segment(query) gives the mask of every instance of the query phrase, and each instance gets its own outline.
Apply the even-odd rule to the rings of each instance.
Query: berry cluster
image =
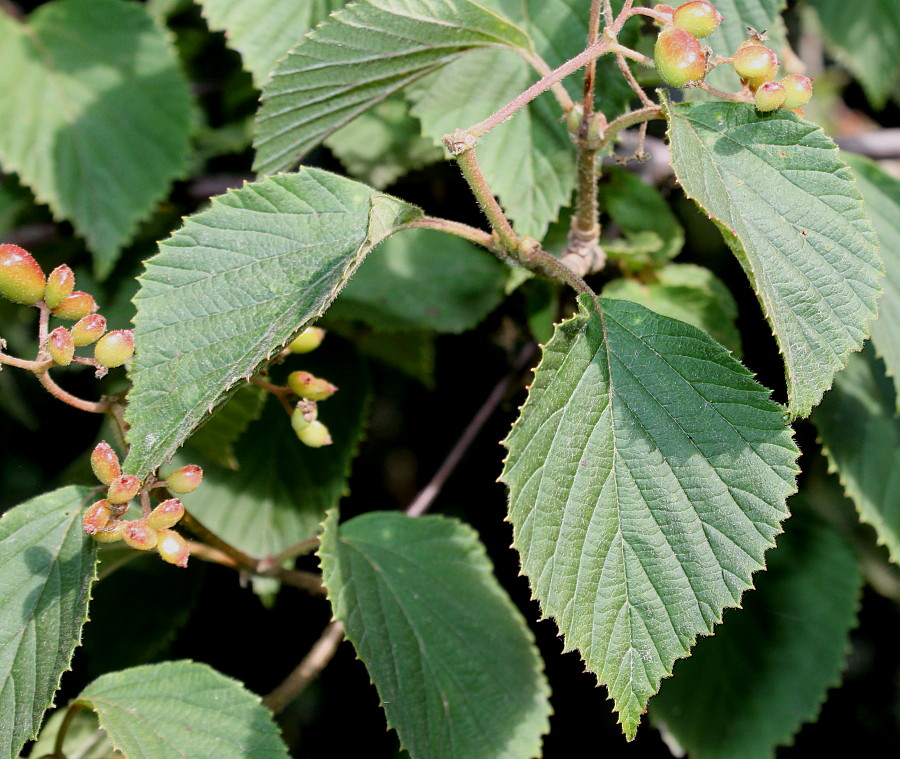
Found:
[[[318,418],[318,403],[328,398],[338,390],[335,385],[306,371],[294,371],[289,374],[287,381],[290,392],[299,397],[291,415],[291,424],[299,440],[307,446],[316,448],[331,444],[332,440],[328,429]],[[317,327],[310,327],[305,330],[287,346],[287,352],[295,354],[304,354],[316,349],[324,339],[325,331]]]
[[[151,510],[145,489],[142,495],[143,517],[133,520],[122,520],[130,501],[142,491],[143,482],[135,476],[122,474],[118,456],[104,440],[93,449],[90,460],[94,474],[107,489],[106,498],[93,503],[83,515],[84,532],[98,542],[107,543],[122,540],[136,550],[156,550],[165,561],[183,567],[187,565],[189,549],[185,539],[172,529],[186,512],[182,503],[178,498],[164,500]],[[178,495],[192,492],[201,484],[203,473],[199,466],[187,465],[170,474],[165,481],[153,483],[153,487],[165,487]]]

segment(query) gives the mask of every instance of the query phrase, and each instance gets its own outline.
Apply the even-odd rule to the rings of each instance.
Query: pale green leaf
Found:
[[[242,0],[201,0],[202,9],[211,29],[225,32],[230,46],[241,53],[245,68],[250,71],[257,87],[262,87],[268,79],[276,64],[306,33],[328,17],[331,12],[346,5],[346,0]]]
[[[324,578],[336,617],[344,623],[346,632],[377,688],[389,725],[395,729],[412,759],[529,759],[540,754],[541,736],[548,731],[549,691],[532,635],[525,622],[495,578],[484,549],[473,529],[454,520],[432,516],[413,518],[390,512],[367,513],[339,526],[333,511],[325,525],[320,552]]]
[[[168,459],[204,416],[245,378],[251,376],[303,328],[322,314],[370,249],[394,230],[421,214],[418,209],[358,183],[317,169],[305,168],[297,174],[275,176],[215,198],[209,209],[187,219],[182,229],[160,244],[160,254],[148,260],[135,303],[135,353],[128,410],[131,450],[125,465],[128,471],[142,476]]]
[[[112,755],[118,759],[121,755],[113,752],[112,746],[107,736],[99,729],[96,715],[83,710],[75,715],[67,729],[63,750],[67,757],[78,757],[78,759],[110,759]],[[39,737],[31,749],[31,756],[36,758],[54,754],[56,738],[69,710],[61,708],[53,712],[42,729]]]
[[[457,333],[474,327],[498,305],[503,296],[504,267],[488,253],[457,237],[429,230],[410,229],[390,238],[368,257],[336,300],[329,313],[329,318],[364,321],[380,330],[428,329],[436,331]]]
[[[837,473],[848,495],[854,502],[862,520],[874,527],[880,543],[885,544],[892,560],[900,565],[900,418],[897,414],[897,401],[895,387],[885,375],[883,363],[873,355],[871,347],[867,346],[860,356],[852,356],[845,370],[835,377],[835,386],[825,397],[813,417],[831,466]]]
[[[6,512],[0,519],[0,716],[0,758],[13,759],[26,741],[36,737],[45,711],[51,705],[62,674],[68,670],[86,618],[91,585],[95,574],[95,545],[82,531],[81,513],[92,493],[88,488],[66,487],[27,501]]]
[[[724,237],[746,271],[784,356],[791,416],[805,417],[831,385],[834,374],[845,364],[849,353],[860,348],[875,315],[882,265],[877,253],[877,241],[850,170],[842,163],[833,142],[817,127],[781,110],[761,117],[750,104],[724,103],[667,105],[674,172],[684,189],[722,228]]]
[[[779,405],[727,351],[698,329],[626,301],[598,300],[582,297],[580,314],[560,325],[544,352],[525,405],[505,444],[509,451],[502,479],[510,487],[510,518],[523,569],[545,616],[555,617],[568,649],[578,648],[588,667],[608,687],[627,737],[633,737],[648,701],[677,659],[687,656],[697,636],[710,634],[725,608],[738,605],[788,512],[784,501],[794,489],[797,451]]]
[[[744,597],[743,609],[729,610],[715,636],[700,641],[689,659],[676,663],[673,678],[664,682],[659,695],[649,705],[653,722],[663,727],[693,759],[767,759],[775,755],[776,746],[789,745],[803,723],[814,720],[829,688],[838,684],[850,644],[849,633],[855,625],[862,578],[854,550],[834,527],[802,511],[789,520],[775,550],[767,555],[767,571],[757,579],[758,588]]]
[[[879,354],[883,357],[889,374],[893,376],[897,395],[900,400],[900,180],[888,174],[875,163],[863,157],[844,152],[842,156],[852,170],[864,199],[868,214],[873,223],[880,245],[879,252],[884,262],[886,276],[882,283],[885,292],[878,300],[878,318],[872,325],[872,340]]]
[[[95,710],[112,743],[130,759],[171,759],[175,756],[224,759],[288,759],[288,754],[271,714],[260,702],[259,697],[249,692],[238,682],[219,673],[206,665],[189,661],[178,661],[137,667],[101,676],[82,691],[76,702]]]
[[[121,247],[131,239],[139,223],[168,191],[172,181],[183,172],[188,153],[191,105],[187,80],[180,71],[177,54],[167,34],[140,4],[108,0],[58,0],[38,8],[24,25],[7,14],[0,14],[0,69],[7,74],[0,79],[0,161],[6,171],[15,171],[41,202],[47,203],[58,218],[72,222],[95,254],[95,271],[102,277],[110,271]]]
[[[234,450],[234,445],[244,432],[249,424],[260,417],[268,394],[261,387],[250,384],[241,387],[224,403],[215,411],[212,417],[189,438],[187,445],[210,461],[225,468],[236,470],[239,466]]]
[[[402,88],[476,47],[509,46],[530,50],[530,41],[522,31],[469,0],[363,0],[334,13],[327,22],[316,28],[279,63],[263,91],[262,105],[257,120],[255,169],[265,174],[291,167],[332,132]]]

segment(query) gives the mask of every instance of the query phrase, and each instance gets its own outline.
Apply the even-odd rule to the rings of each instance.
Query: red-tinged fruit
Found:
[[[305,371],[296,371],[290,373],[288,377],[288,384],[292,391],[302,398],[308,400],[319,401],[324,400],[334,394],[338,389],[335,385],[323,379],[316,377],[310,373]]]
[[[780,64],[776,52],[761,44],[752,44],[739,48],[735,53],[732,60],[735,70],[742,79],[748,80],[752,79],[765,81],[774,77]]]
[[[299,440],[308,447],[317,448],[332,444],[332,439],[328,429],[321,421],[313,421],[307,426],[298,430],[295,427],[295,431]]]
[[[169,474],[166,479],[166,484],[169,490],[175,493],[182,494],[191,493],[199,487],[203,478],[203,472],[202,468],[196,465],[187,465]]]
[[[16,245],[3,243],[0,247],[0,295],[15,303],[23,305],[36,305],[44,296],[46,285],[45,275],[36,261],[28,251]]]
[[[672,17],[675,9],[671,6],[667,4],[658,4],[652,9],[666,18],[665,24],[671,23]],[[656,23],[664,23],[660,20],[656,19]]]
[[[157,551],[162,558],[169,563],[182,567],[186,567],[189,555],[189,548],[185,539],[177,533],[167,529],[159,531],[158,538]]]
[[[99,481],[104,485],[108,487],[118,478],[122,475],[118,456],[108,443],[101,441],[93,450],[90,457],[90,461],[93,472]]]
[[[673,24],[698,38],[705,38],[714,32],[724,18],[713,5],[703,0],[693,0],[679,6],[673,13]]]
[[[183,516],[185,512],[185,508],[179,499],[169,499],[160,503],[151,513],[147,518],[148,524],[155,529],[162,530],[170,528],[176,524]]]
[[[108,368],[113,368],[121,366],[130,359],[134,352],[133,330],[116,330],[108,333],[98,340],[94,348],[94,357],[99,363]]]
[[[809,77],[797,74],[793,74],[784,77],[781,81],[786,93],[783,107],[792,110],[801,108],[808,103],[812,96],[812,88],[813,80]]]
[[[124,522],[123,539],[129,546],[138,550],[150,550],[156,547],[158,542],[158,531],[148,524],[147,519],[141,519]]]
[[[310,327],[305,330],[288,345],[288,349],[291,353],[298,354],[302,354],[310,352],[319,347],[323,340],[325,335],[325,330],[318,327]]]
[[[58,307],[73,292],[75,280],[74,274],[68,265],[61,265],[53,270],[48,276],[46,288],[43,299],[46,305],[51,309]]]
[[[703,79],[706,72],[706,59],[699,42],[691,33],[674,26],[667,26],[658,35],[654,51],[654,57],[657,70],[664,81],[671,86],[680,88]]]
[[[98,531],[91,536],[96,542],[107,543],[116,542],[124,539],[124,533],[128,523],[123,521],[117,521],[103,529]]]
[[[782,106],[785,100],[785,89],[780,83],[774,82],[767,82],[759,87],[755,94],[755,100],[756,108],[762,112],[768,112],[776,110]]]
[[[80,291],[74,291],[67,296],[59,305],[50,311],[55,316],[64,319],[76,321],[84,317],[97,311],[99,307],[95,300],[90,294]]]
[[[73,361],[75,346],[71,333],[65,327],[58,327],[51,331],[48,337],[47,346],[47,350],[50,356],[55,363],[62,366],[67,366]]]
[[[95,342],[105,333],[107,323],[105,317],[99,314],[89,314],[78,321],[72,328],[71,332],[73,341],[76,347],[82,347]]]
[[[108,487],[107,498],[112,504],[121,504],[126,503],[136,496],[141,486],[141,480],[133,475],[121,475],[113,480]]]
[[[108,526],[113,514],[112,505],[105,499],[96,502],[89,507],[85,512],[83,516],[83,526],[84,532],[88,535],[94,535]]]

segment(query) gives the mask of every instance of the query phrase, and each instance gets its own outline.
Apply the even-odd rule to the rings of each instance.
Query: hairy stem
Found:
[[[39,360],[31,361],[0,353],[0,363],[34,372],[44,371],[55,364],[52,359]]]
[[[35,371],[35,375],[40,382],[54,397],[71,406],[80,410],[92,413],[106,413],[109,409],[109,404],[105,401],[94,402],[85,400],[77,397],[69,393],[60,387],[50,376],[48,370],[45,369],[40,371]]]
[[[276,396],[283,407],[289,415],[293,414],[294,409],[287,397],[293,394],[289,387],[279,386],[262,379],[260,376],[251,377],[250,382],[264,389],[270,393]]]
[[[519,239],[488,185],[480,168],[476,153],[474,148],[468,148],[457,154],[456,159],[465,179],[482,210],[503,244],[504,248],[510,251],[514,250],[518,247]]]
[[[403,228],[422,228],[452,234],[482,246],[493,252],[495,251],[495,241],[491,234],[466,224],[434,217],[424,217],[404,225]]]
[[[665,117],[662,109],[659,105],[653,104],[652,105],[639,109],[623,115],[613,121],[609,124],[600,141],[600,149],[606,147],[616,136],[621,131],[630,127],[655,119],[661,119]]]
[[[547,62],[537,54],[517,48],[517,52],[534,68],[537,73],[544,77],[552,74],[552,70]],[[566,89],[561,83],[558,82],[550,86],[550,90],[556,98],[564,112],[568,112],[573,107],[573,102]]]
[[[701,82],[695,86],[712,94],[721,99],[736,102],[753,103],[753,98],[747,92],[732,93],[721,90],[710,85],[705,82]]]

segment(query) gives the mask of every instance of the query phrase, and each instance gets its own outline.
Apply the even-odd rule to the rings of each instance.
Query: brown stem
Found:
[[[587,285],[580,275],[543,250],[538,242],[532,238],[525,238],[516,253],[515,258],[520,265],[552,280],[559,281],[572,287],[577,293],[595,295],[594,291]]]
[[[455,235],[480,245],[495,253],[495,240],[491,234],[466,224],[444,219],[432,217],[424,217],[407,224],[402,228],[418,228],[429,229]]]
[[[48,330],[50,310],[42,300],[37,305],[40,314],[38,330],[39,334],[38,339],[39,348],[42,352],[45,348],[49,333]]]
[[[695,86],[714,95],[718,98],[734,102],[741,102],[750,103],[754,101],[749,94],[741,93],[732,93],[721,90],[712,86],[705,82],[701,82]]]
[[[0,363],[34,372],[45,371],[56,363],[51,359],[31,361],[0,353]]]
[[[613,139],[622,130],[653,119],[664,118],[664,114],[662,108],[658,105],[654,104],[628,113],[610,122],[600,141],[600,149],[605,148]]]
[[[636,7],[628,10],[628,16],[644,15],[650,17],[664,25],[671,21],[671,15],[661,13],[653,9],[644,7]]]
[[[318,548],[320,541],[318,537],[313,537],[298,542],[288,547],[276,555],[260,559],[258,563],[258,571],[264,574],[288,561],[313,552]]]
[[[456,155],[456,159],[464,177],[482,210],[506,249],[510,251],[514,250],[518,247],[519,239],[488,185],[481,171],[475,149],[469,148]]]
[[[288,387],[276,385],[266,381],[259,377],[251,377],[250,382],[259,386],[276,396],[283,407],[289,415],[293,414],[294,409],[287,397],[294,394]]]
[[[109,409],[109,405],[106,401],[94,402],[85,400],[77,397],[60,388],[49,375],[48,371],[45,369],[40,371],[36,371],[35,375],[44,387],[55,397],[63,402],[80,410],[92,413],[106,413]]]
[[[543,77],[550,75],[552,70],[545,60],[535,53],[517,48],[517,52]],[[564,86],[559,83],[550,86],[551,93],[553,93],[564,112],[568,112],[573,107],[573,102]]]
[[[223,552],[204,543],[188,540],[187,543],[191,557],[195,557],[202,560],[218,564],[232,568],[239,568],[237,562],[232,558]]]
[[[615,56],[618,67],[630,86],[644,106],[654,106],[655,104],[647,95],[634,76],[624,56],[620,55]]]

